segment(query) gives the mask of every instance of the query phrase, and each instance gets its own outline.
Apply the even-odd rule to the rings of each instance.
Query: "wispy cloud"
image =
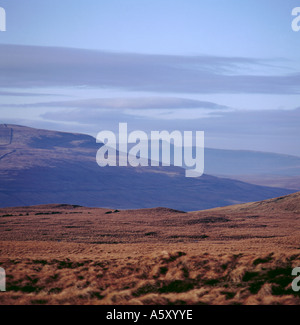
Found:
[[[255,71],[264,70],[268,62],[251,58],[204,56],[189,56],[151,55],[127,53],[112,53],[100,51],[64,48],[8,45],[0,45],[0,87],[28,88],[33,87],[74,86],[84,86],[120,89],[134,91],[148,91],[160,93],[195,93],[199,94],[212,93],[253,93],[276,94],[300,94],[300,72],[275,75],[247,73],[249,67],[255,67]]]
[[[24,92],[8,91],[0,90],[0,96],[4,96],[19,97],[31,97],[48,96],[56,96],[55,94],[39,93],[28,92]]]
[[[44,102],[25,104],[12,104],[8,106],[13,107],[56,107],[65,108],[108,109],[179,109],[199,109],[222,110],[226,110],[230,107],[211,102],[184,98],[170,97],[147,97],[127,98],[98,98],[67,101],[58,101]],[[3,104],[2,107],[7,106]]]

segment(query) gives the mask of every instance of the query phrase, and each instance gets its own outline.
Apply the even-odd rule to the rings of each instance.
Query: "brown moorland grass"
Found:
[[[7,291],[0,293],[0,305],[24,304],[133,305],[140,304],[170,305],[199,304],[224,305],[241,304],[300,304],[299,293],[292,291],[291,284],[294,278],[291,274],[292,269],[300,265],[300,207],[299,192],[286,197],[217,209],[187,213],[165,208],[120,211],[113,209],[87,208],[69,205],[51,205],[0,209],[1,240],[0,245],[0,266],[5,268]]]

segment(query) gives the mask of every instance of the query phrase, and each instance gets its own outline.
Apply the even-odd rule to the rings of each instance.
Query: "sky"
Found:
[[[291,15],[293,8],[300,7],[300,2],[295,0],[73,0],[8,0],[0,0],[0,7],[4,8],[6,15],[6,31],[0,31],[0,123],[9,123],[63,131],[85,133],[95,136],[101,130],[111,130],[117,132],[119,123],[127,121],[129,131],[140,130],[147,132],[155,130],[205,131],[205,147],[273,152],[300,156],[300,32],[293,31],[292,22],[296,17]]]

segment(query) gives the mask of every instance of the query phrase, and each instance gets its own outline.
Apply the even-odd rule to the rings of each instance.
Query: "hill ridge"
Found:
[[[71,204],[93,207],[100,207],[124,209],[151,208],[155,207],[166,206],[175,210],[186,211],[205,209],[239,203],[256,201],[292,193],[293,190],[252,185],[244,182],[207,175],[193,179],[184,177],[184,169],[177,167],[111,167],[100,168],[96,162],[96,153],[100,146],[92,136],[77,133],[61,132],[17,126],[7,125],[12,128],[13,136],[11,143],[0,146],[0,206],[18,206],[56,203]]]

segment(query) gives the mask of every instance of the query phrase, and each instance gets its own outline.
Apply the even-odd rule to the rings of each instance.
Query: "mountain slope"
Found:
[[[289,155],[274,153],[244,150],[229,150],[209,148],[204,148],[205,172],[210,175],[238,180],[257,185],[286,188],[296,190],[300,190],[300,157]],[[171,149],[171,162],[174,162],[174,144],[166,143]],[[143,141],[143,145],[148,147],[148,156],[150,157],[151,152],[150,151],[151,143],[149,139],[149,143]],[[182,151],[177,149],[176,151],[181,155]]]
[[[101,144],[97,144],[94,138],[87,135],[41,130],[15,125],[1,125],[0,130],[0,207],[57,203],[66,203],[100,207],[137,208],[145,208],[159,206],[166,206],[175,209],[187,211],[205,209],[232,204],[262,200],[291,193],[290,190],[252,185],[242,182],[205,175],[199,178],[185,178],[183,168],[171,167],[108,167],[102,168],[97,165],[95,157]]]
[[[270,199],[256,202],[252,202],[244,204],[235,205],[222,208],[219,209],[224,212],[229,210],[233,213],[241,213],[261,215],[266,214],[274,215],[275,214],[280,214],[282,215],[286,213],[289,214],[291,213],[300,214],[300,192],[296,192],[288,195]]]

